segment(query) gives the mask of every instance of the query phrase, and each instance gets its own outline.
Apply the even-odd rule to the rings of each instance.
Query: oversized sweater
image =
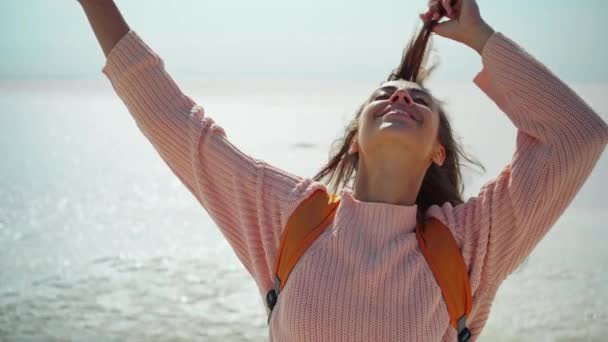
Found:
[[[473,308],[467,322],[476,340],[487,320],[498,286],[530,253],[569,205],[589,175],[608,142],[608,126],[587,104],[544,66],[515,43],[500,33],[494,33],[482,52],[483,69],[473,80],[498,106],[517,128],[516,148],[512,159],[495,179],[485,184],[477,195],[456,206],[439,202],[426,212],[426,217],[435,217],[450,228],[460,247],[470,276]],[[341,190],[341,200],[334,221],[313,244],[295,267],[279,298],[272,317],[269,334],[272,341],[456,341],[455,331],[449,324],[449,316],[439,287],[418,247],[414,234],[417,207],[358,201],[350,190]],[[166,163],[211,217],[256,283],[262,297],[273,285],[273,269],[283,227],[296,206],[315,190],[324,189],[324,184],[288,173],[242,152],[228,140],[224,130],[192,99],[184,94],[166,71],[163,61],[134,31],[129,31],[111,51],[103,70],[139,127]]]

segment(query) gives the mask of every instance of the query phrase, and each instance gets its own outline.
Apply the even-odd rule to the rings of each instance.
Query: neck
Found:
[[[360,201],[385,203],[389,204],[409,206],[414,205],[420,189],[427,168],[420,168],[421,162],[418,160],[412,160],[401,156],[396,159],[383,158],[382,160],[376,160],[370,163],[365,163],[363,158],[359,160],[359,165],[354,186],[353,197]],[[394,162],[394,160],[399,160],[399,162]]]

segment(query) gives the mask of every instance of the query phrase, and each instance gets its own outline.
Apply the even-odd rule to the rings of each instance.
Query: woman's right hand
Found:
[[[439,21],[444,14],[449,20],[436,24],[432,31],[436,34],[462,43],[474,49],[480,54],[488,39],[493,35],[494,30],[482,19],[479,8],[475,0],[430,0],[428,4],[428,10],[424,13],[420,14],[420,18],[426,23],[432,20]]]

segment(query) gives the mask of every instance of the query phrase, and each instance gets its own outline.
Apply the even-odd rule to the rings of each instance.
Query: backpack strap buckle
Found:
[[[270,322],[273,310],[277,302],[279,293],[280,291],[280,280],[277,275],[277,277],[275,277],[274,288],[269,291],[266,296],[266,303],[269,309],[268,320],[268,325]]]
[[[466,342],[470,341],[472,335],[469,329],[467,328],[466,323],[466,315],[464,315],[459,319],[458,324],[458,342]]]

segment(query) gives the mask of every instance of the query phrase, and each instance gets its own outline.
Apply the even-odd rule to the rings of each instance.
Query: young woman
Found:
[[[304,255],[292,273],[273,312],[270,327],[271,341],[456,341],[441,292],[417,245],[414,229],[420,216],[437,218],[449,228],[460,248],[469,276],[473,303],[467,322],[474,340],[478,337],[488,317],[493,299],[500,284],[527,256],[565,210],[587,178],[608,142],[608,125],[566,85],[513,41],[494,30],[482,19],[475,0],[431,1],[427,12],[420,16],[425,26],[418,40],[407,50],[401,66],[364,103],[345,132],[341,147],[314,179],[297,177],[242,153],[228,141],[225,132],[190,98],[184,95],[165,70],[163,61],[124,21],[112,0],[80,0],[108,60],[103,70],[139,126],[167,164],[211,216],[257,284],[263,297],[272,286],[277,250],[285,222],[300,203],[317,190],[328,188],[321,180],[328,180],[339,193],[340,203],[335,218]],[[424,53],[430,31],[469,46],[480,54],[484,67],[473,81],[495,102],[518,128],[515,156],[494,181],[484,185],[477,196],[463,201],[459,166],[462,152],[452,137],[450,125],[442,109],[422,83]],[[437,25],[443,15],[449,19]]]

